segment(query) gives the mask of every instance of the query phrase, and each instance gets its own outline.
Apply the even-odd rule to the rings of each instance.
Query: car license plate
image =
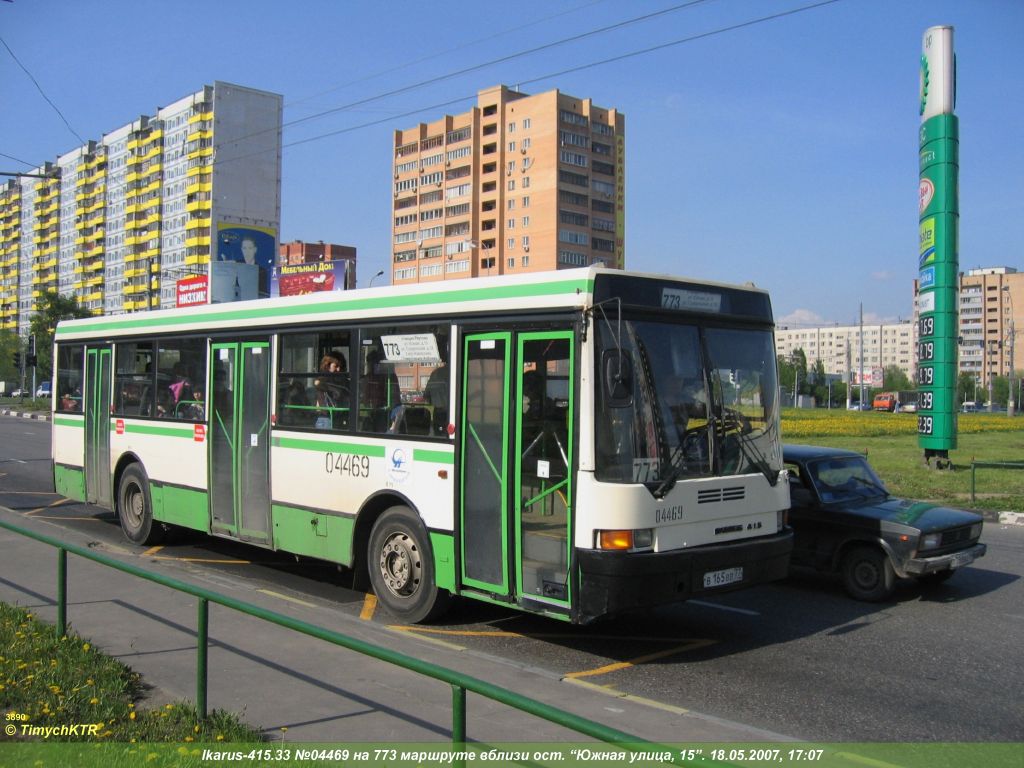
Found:
[[[971,552],[962,552],[954,555],[950,563],[950,568],[955,569],[973,562],[974,558],[974,554]]]
[[[721,570],[706,572],[703,577],[703,587],[708,588],[721,586],[741,581],[743,577],[743,567],[734,567]]]

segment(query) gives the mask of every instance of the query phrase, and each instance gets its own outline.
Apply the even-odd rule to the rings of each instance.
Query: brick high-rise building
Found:
[[[478,92],[478,104],[467,112],[394,133],[393,187],[392,280],[397,284],[576,267],[599,263],[623,269],[625,262],[624,115],[555,90],[532,96],[500,86]]]

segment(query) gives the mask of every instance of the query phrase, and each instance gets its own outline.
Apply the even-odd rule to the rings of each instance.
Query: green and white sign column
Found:
[[[920,115],[919,228],[920,234],[918,300],[918,423],[919,445],[924,449],[926,462],[932,458],[948,462],[948,451],[957,445],[956,402],[958,315],[957,295],[958,269],[958,120],[953,112],[955,100],[955,72],[952,26],[930,27],[924,34],[921,64]]]

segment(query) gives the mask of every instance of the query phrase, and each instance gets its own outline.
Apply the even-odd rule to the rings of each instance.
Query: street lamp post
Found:
[[[1010,312],[1009,313],[1010,317],[1008,337],[1009,347],[1009,371],[1007,415],[1012,418],[1015,414],[1014,387],[1014,339],[1015,333],[1012,294],[1008,286],[1004,285],[1002,289],[1006,294],[1009,305]]]
[[[374,280],[384,275],[385,271],[381,268],[375,275],[371,277],[368,287],[373,287]]]

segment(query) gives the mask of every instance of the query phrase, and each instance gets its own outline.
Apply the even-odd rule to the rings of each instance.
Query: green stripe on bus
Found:
[[[421,449],[414,449],[412,458],[416,461],[421,461],[453,465],[454,463],[454,453],[445,451]]]
[[[53,421],[54,425],[59,426],[67,426],[71,427],[84,428],[84,418],[73,418],[55,417]]]
[[[537,283],[527,283],[494,287],[450,290],[418,295],[371,297],[319,303],[306,306],[272,306],[258,309],[222,310],[183,315],[169,312],[153,313],[160,316],[140,320],[130,316],[123,318],[109,318],[71,327],[57,327],[57,337],[100,331],[171,327],[196,324],[203,325],[242,320],[294,320],[303,316],[338,312],[409,308],[419,306],[526,298],[583,292],[590,293],[593,289],[593,279],[574,279]]]
[[[274,437],[271,444],[275,447],[313,451],[347,453],[355,455],[383,458],[385,454],[385,446],[333,442],[322,440],[316,440],[280,437]]]
[[[192,428],[167,427],[144,424],[125,424],[124,429],[125,433],[143,434],[161,436],[193,439],[195,434]],[[116,431],[116,424],[113,419],[110,423],[110,430]]]

